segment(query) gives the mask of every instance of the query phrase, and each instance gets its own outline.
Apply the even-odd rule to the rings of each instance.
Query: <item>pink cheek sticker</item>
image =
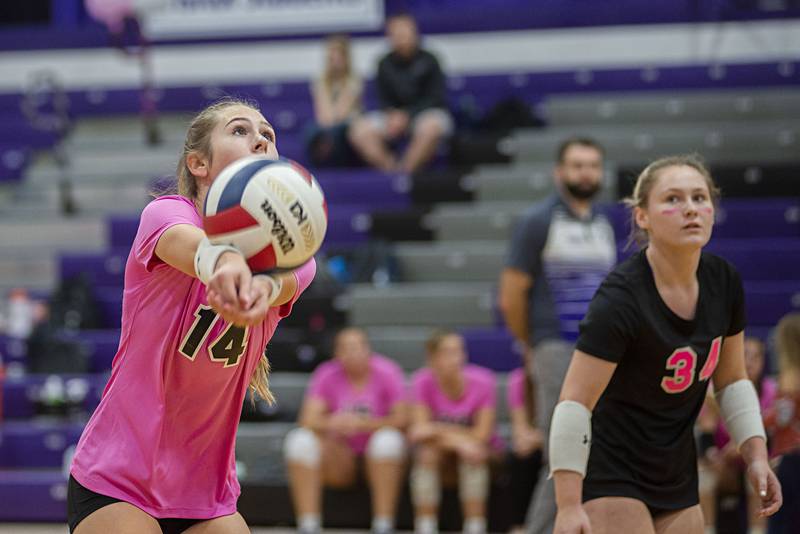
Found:
[[[680,210],[677,208],[670,208],[661,211],[662,215],[673,215],[678,214]]]
[[[700,211],[706,214],[710,215],[713,213],[713,209],[710,207],[702,207],[704,208],[700,208]]]

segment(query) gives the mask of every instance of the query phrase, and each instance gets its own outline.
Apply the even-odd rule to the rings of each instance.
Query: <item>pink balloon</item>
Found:
[[[85,7],[90,15],[96,20],[105,24],[113,32],[121,31],[125,17],[134,15],[134,0],[84,0]]]

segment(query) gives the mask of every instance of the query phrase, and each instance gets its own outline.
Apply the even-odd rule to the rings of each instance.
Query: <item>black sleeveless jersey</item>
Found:
[[[725,259],[703,252],[698,267],[699,294],[694,320],[684,320],[671,311],[659,295],[645,252],[641,251],[621,264],[609,274],[598,290],[581,325],[577,349],[594,356],[617,364],[614,374],[593,411],[592,424],[592,443],[584,489],[584,500],[605,496],[625,496],[640,499],[653,509],[677,509],[698,503],[697,464],[693,427],[704,400],[709,381],[718,362],[724,338],[742,332],[745,324],[743,288],[739,274]]]

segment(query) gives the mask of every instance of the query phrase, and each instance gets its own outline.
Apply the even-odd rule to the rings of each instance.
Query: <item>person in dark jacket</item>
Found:
[[[366,162],[383,171],[413,173],[427,163],[433,156],[441,140],[449,136],[453,128],[453,120],[446,106],[445,78],[438,61],[434,55],[420,47],[419,36],[415,20],[410,15],[400,14],[388,18],[386,32],[392,50],[380,60],[378,67],[376,81],[381,110],[372,111],[354,121],[349,132],[351,144]],[[404,154],[398,159],[386,145],[410,134],[410,141]]]

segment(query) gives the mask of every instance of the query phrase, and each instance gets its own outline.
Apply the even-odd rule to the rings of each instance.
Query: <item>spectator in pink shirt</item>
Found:
[[[337,335],[334,342],[334,359],[319,366],[312,376],[300,416],[300,427],[293,430],[286,437],[284,450],[299,532],[306,534],[319,533],[321,526],[321,489],[323,485],[339,488],[353,485],[357,478],[359,460],[364,462],[372,499],[373,520],[372,531],[377,534],[393,532],[395,510],[405,462],[405,444],[402,432],[407,424],[407,407],[404,375],[399,366],[387,358],[372,352],[366,333],[359,328],[346,328]]]
[[[431,534],[438,531],[438,507],[441,495],[439,478],[452,479],[457,467],[458,488],[464,515],[464,533],[481,534],[486,531],[486,502],[489,486],[489,457],[495,422],[496,392],[495,377],[491,371],[468,363],[463,338],[453,331],[438,331],[427,341],[428,366],[415,373],[412,383],[412,422],[409,434],[411,442],[415,445],[414,464],[411,475],[411,490],[415,513],[415,531],[419,534]]]

